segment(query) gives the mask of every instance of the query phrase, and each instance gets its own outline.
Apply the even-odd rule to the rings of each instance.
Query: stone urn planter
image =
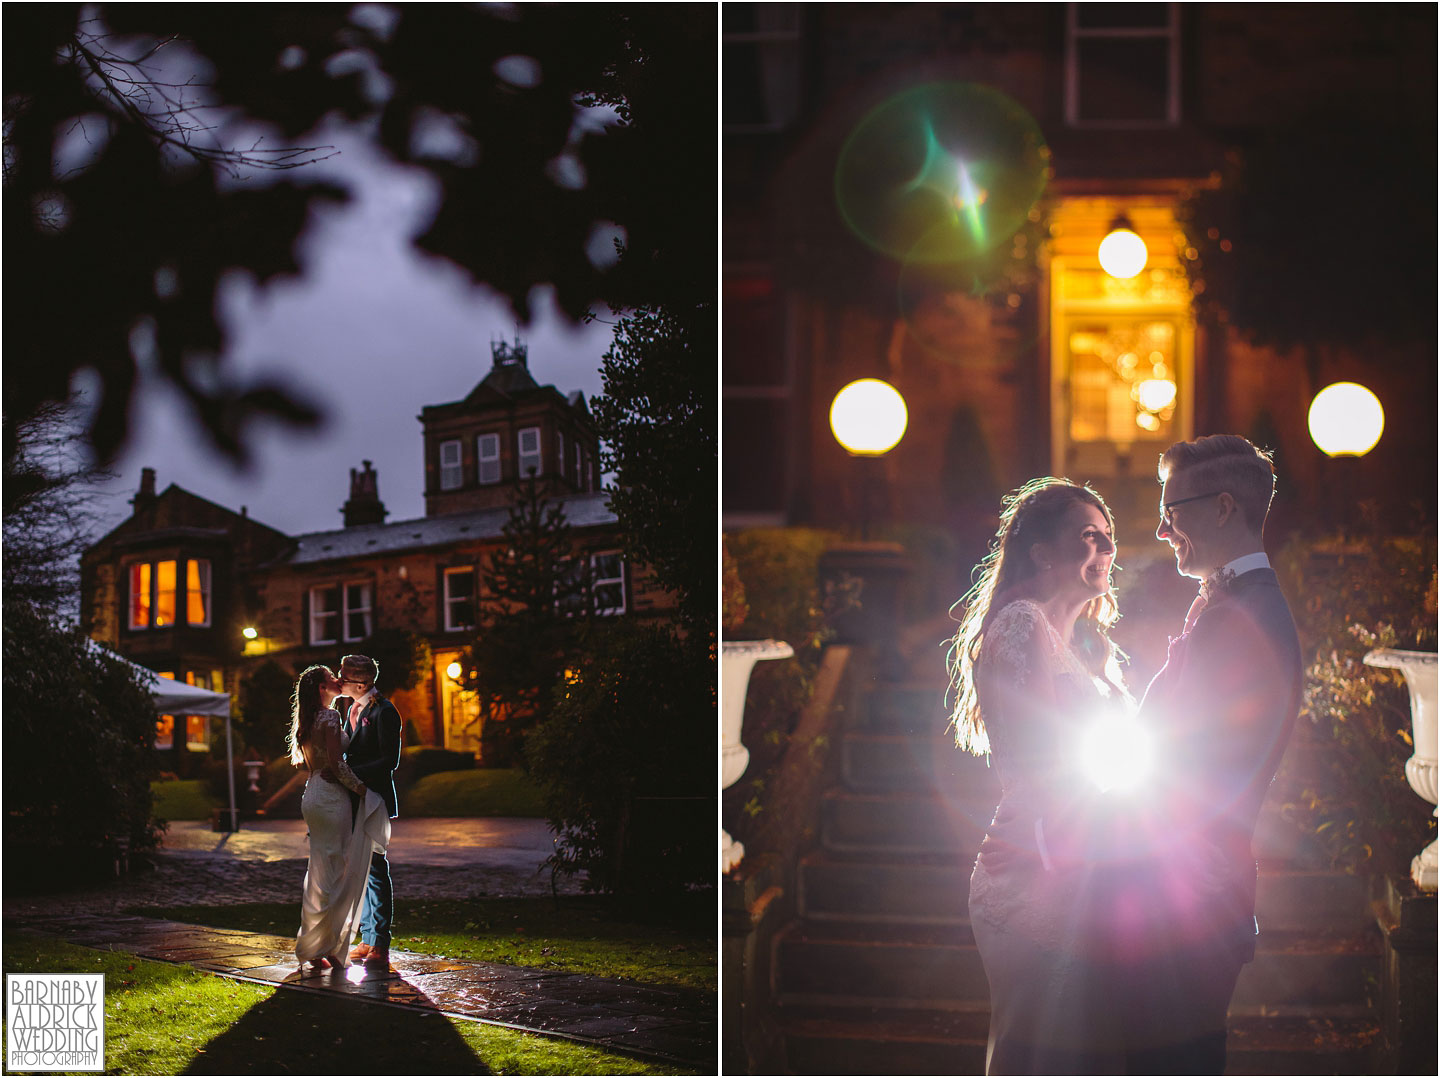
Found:
[[[787,643],[773,640],[723,641],[721,662],[722,682],[722,790],[732,785],[744,774],[750,754],[741,741],[744,711],[750,675],[757,662],[793,657],[793,648]],[[727,873],[739,863],[744,854],[743,845],[735,841],[722,829],[722,872]]]
[[[1363,662],[1374,667],[1400,670],[1403,675],[1410,695],[1414,753],[1406,762],[1405,773],[1411,787],[1418,795],[1433,804],[1437,803],[1437,668],[1437,653],[1382,648],[1367,652]],[[1437,891],[1437,843],[1433,840],[1412,862],[1412,879],[1423,891]]]

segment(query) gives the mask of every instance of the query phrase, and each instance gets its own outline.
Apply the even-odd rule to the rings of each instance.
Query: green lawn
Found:
[[[494,962],[634,980],[650,984],[683,986],[715,991],[717,983],[715,898],[713,894],[686,896],[686,901],[643,912],[617,910],[610,900],[597,896],[563,896],[558,903],[550,897],[458,900],[396,900],[393,945],[397,949],[458,959]],[[298,904],[249,904],[136,909],[131,912],[184,922],[290,936],[298,926]]]
[[[438,772],[422,778],[402,796],[401,806],[405,816],[456,817],[508,816],[513,817],[543,817],[545,811],[539,790],[520,769],[486,769]]]
[[[161,781],[157,780],[150,783],[154,798],[153,817],[169,821],[208,820],[213,809],[219,807],[220,802],[207,791],[205,780],[177,780]]]
[[[595,1048],[418,1010],[383,1009],[349,997],[277,990],[120,953],[79,947],[47,937],[18,933],[7,934],[3,963],[5,972],[101,972],[105,974],[106,1074],[497,1074],[534,1075],[689,1074],[693,1071],[641,1062]],[[366,1036],[366,1029],[383,1020],[384,1036]]]

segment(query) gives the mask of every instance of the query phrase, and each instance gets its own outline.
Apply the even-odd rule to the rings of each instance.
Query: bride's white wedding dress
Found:
[[[324,727],[334,725],[343,754],[350,739],[336,710],[321,708],[303,750],[311,770],[302,799],[302,813],[309,829],[309,858],[302,898],[301,923],[294,950],[302,963],[333,956],[343,963],[354,934],[370,868],[372,852],[386,850],[392,829],[387,806],[377,793],[367,789],[357,810],[352,812],[352,793],[364,787],[343,759],[328,760]],[[341,782],[327,781],[319,773],[332,763]]]
[[[977,674],[981,710],[1002,788],[1002,798],[986,836],[970,883],[969,908],[973,931],[990,986],[991,1015],[987,1059],[987,1074],[1123,1073],[1124,1057],[1114,1025],[1113,1000],[1107,998],[1093,915],[1099,898],[1094,866],[1064,855],[1068,849],[1066,832],[1090,796],[1076,770],[1078,732],[1096,712],[1121,705],[1105,683],[1093,677],[1034,602],[1019,600],[1002,607],[985,632]]]

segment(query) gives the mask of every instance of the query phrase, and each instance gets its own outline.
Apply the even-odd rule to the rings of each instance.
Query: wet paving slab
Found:
[[[210,928],[142,917],[32,912],[20,918],[7,918],[6,927],[26,928],[57,935],[79,945],[119,950],[156,960],[187,964],[204,971],[293,990],[343,995],[378,1005],[431,1009],[456,1017],[587,1043],[621,1053],[713,1073],[717,1065],[717,996],[697,990],[639,985],[614,979],[392,951],[392,969],[388,975],[354,965],[343,971],[313,971],[297,967],[292,939],[269,934]]]

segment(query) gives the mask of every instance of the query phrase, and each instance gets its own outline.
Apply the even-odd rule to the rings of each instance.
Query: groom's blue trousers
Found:
[[[389,948],[391,940],[391,928],[393,905],[393,892],[387,857],[382,852],[373,853],[359,928],[362,942],[371,946]]]

